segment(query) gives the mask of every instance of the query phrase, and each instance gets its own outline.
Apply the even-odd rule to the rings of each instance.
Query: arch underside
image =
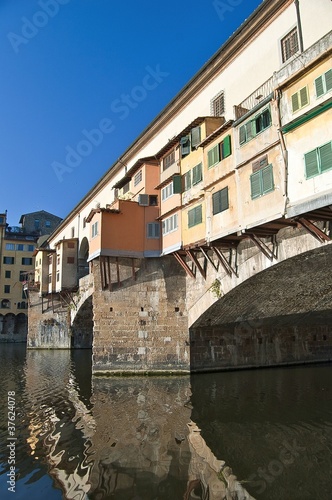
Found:
[[[193,371],[203,371],[207,369],[215,369],[299,363],[319,361],[328,361],[332,358],[332,282],[330,273],[332,250],[332,245],[327,245],[286,260],[250,278],[214,303],[190,328],[191,350],[191,364]]]

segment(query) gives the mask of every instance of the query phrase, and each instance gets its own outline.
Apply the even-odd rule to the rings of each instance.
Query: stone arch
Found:
[[[288,259],[254,275],[241,283],[211,305],[193,324],[190,329],[191,347],[191,363],[193,371],[238,367],[260,366],[301,363],[313,361],[327,361],[332,358],[332,291],[327,270],[332,256],[332,245],[327,245]]]
[[[4,316],[3,327],[3,331],[1,332],[5,335],[13,335],[15,330],[15,316],[13,313],[9,313]]]
[[[16,317],[14,334],[24,337],[22,338],[26,338],[27,334],[28,326],[28,319],[27,315],[23,313],[19,313]]]
[[[80,243],[80,245],[78,255],[78,273],[79,279],[89,274],[89,266],[88,262],[89,250],[89,244],[88,240],[85,236]]]
[[[93,314],[92,295],[90,295],[81,305],[76,314],[71,327],[71,348],[92,349],[93,337]]]

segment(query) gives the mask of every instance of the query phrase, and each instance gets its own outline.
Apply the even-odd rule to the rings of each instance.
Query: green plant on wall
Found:
[[[222,296],[221,283],[219,279],[217,277],[212,284],[210,288],[211,292],[218,298],[219,298]]]

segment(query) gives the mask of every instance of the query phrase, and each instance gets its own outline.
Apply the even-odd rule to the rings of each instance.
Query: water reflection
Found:
[[[91,353],[87,351],[25,351],[24,346],[7,345],[0,349],[1,400],[6,401],[8,389],[16,392],[16,471],[17,475],[16,498],[98,500],[106,499],[129,500],[217,500],[230,497],[230,490],[236,499],[279,500],[331,499],[332,443],[331,365],[199,375],[191,377],[157,378],[143,377],[91,378]],[[7,409],[5,403],[1,408],[1,440],[0,499],[13,498],[7,489],[8,449]],[[228,465],[232,467],[241,482],[237,481]]]

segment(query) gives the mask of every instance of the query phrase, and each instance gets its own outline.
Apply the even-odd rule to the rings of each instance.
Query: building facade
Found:
[[[34,255],[38,239],[42,235],[48,235],[60,223],[62,219],[44,211],[40,211],[22,215],[20,219],[20,226],[10,227],[7,222],[7,212],[0,214],[0,342],[19,342],[26,341],[29,300],[28,289],[28,283],[34,283],[35,262]]]

